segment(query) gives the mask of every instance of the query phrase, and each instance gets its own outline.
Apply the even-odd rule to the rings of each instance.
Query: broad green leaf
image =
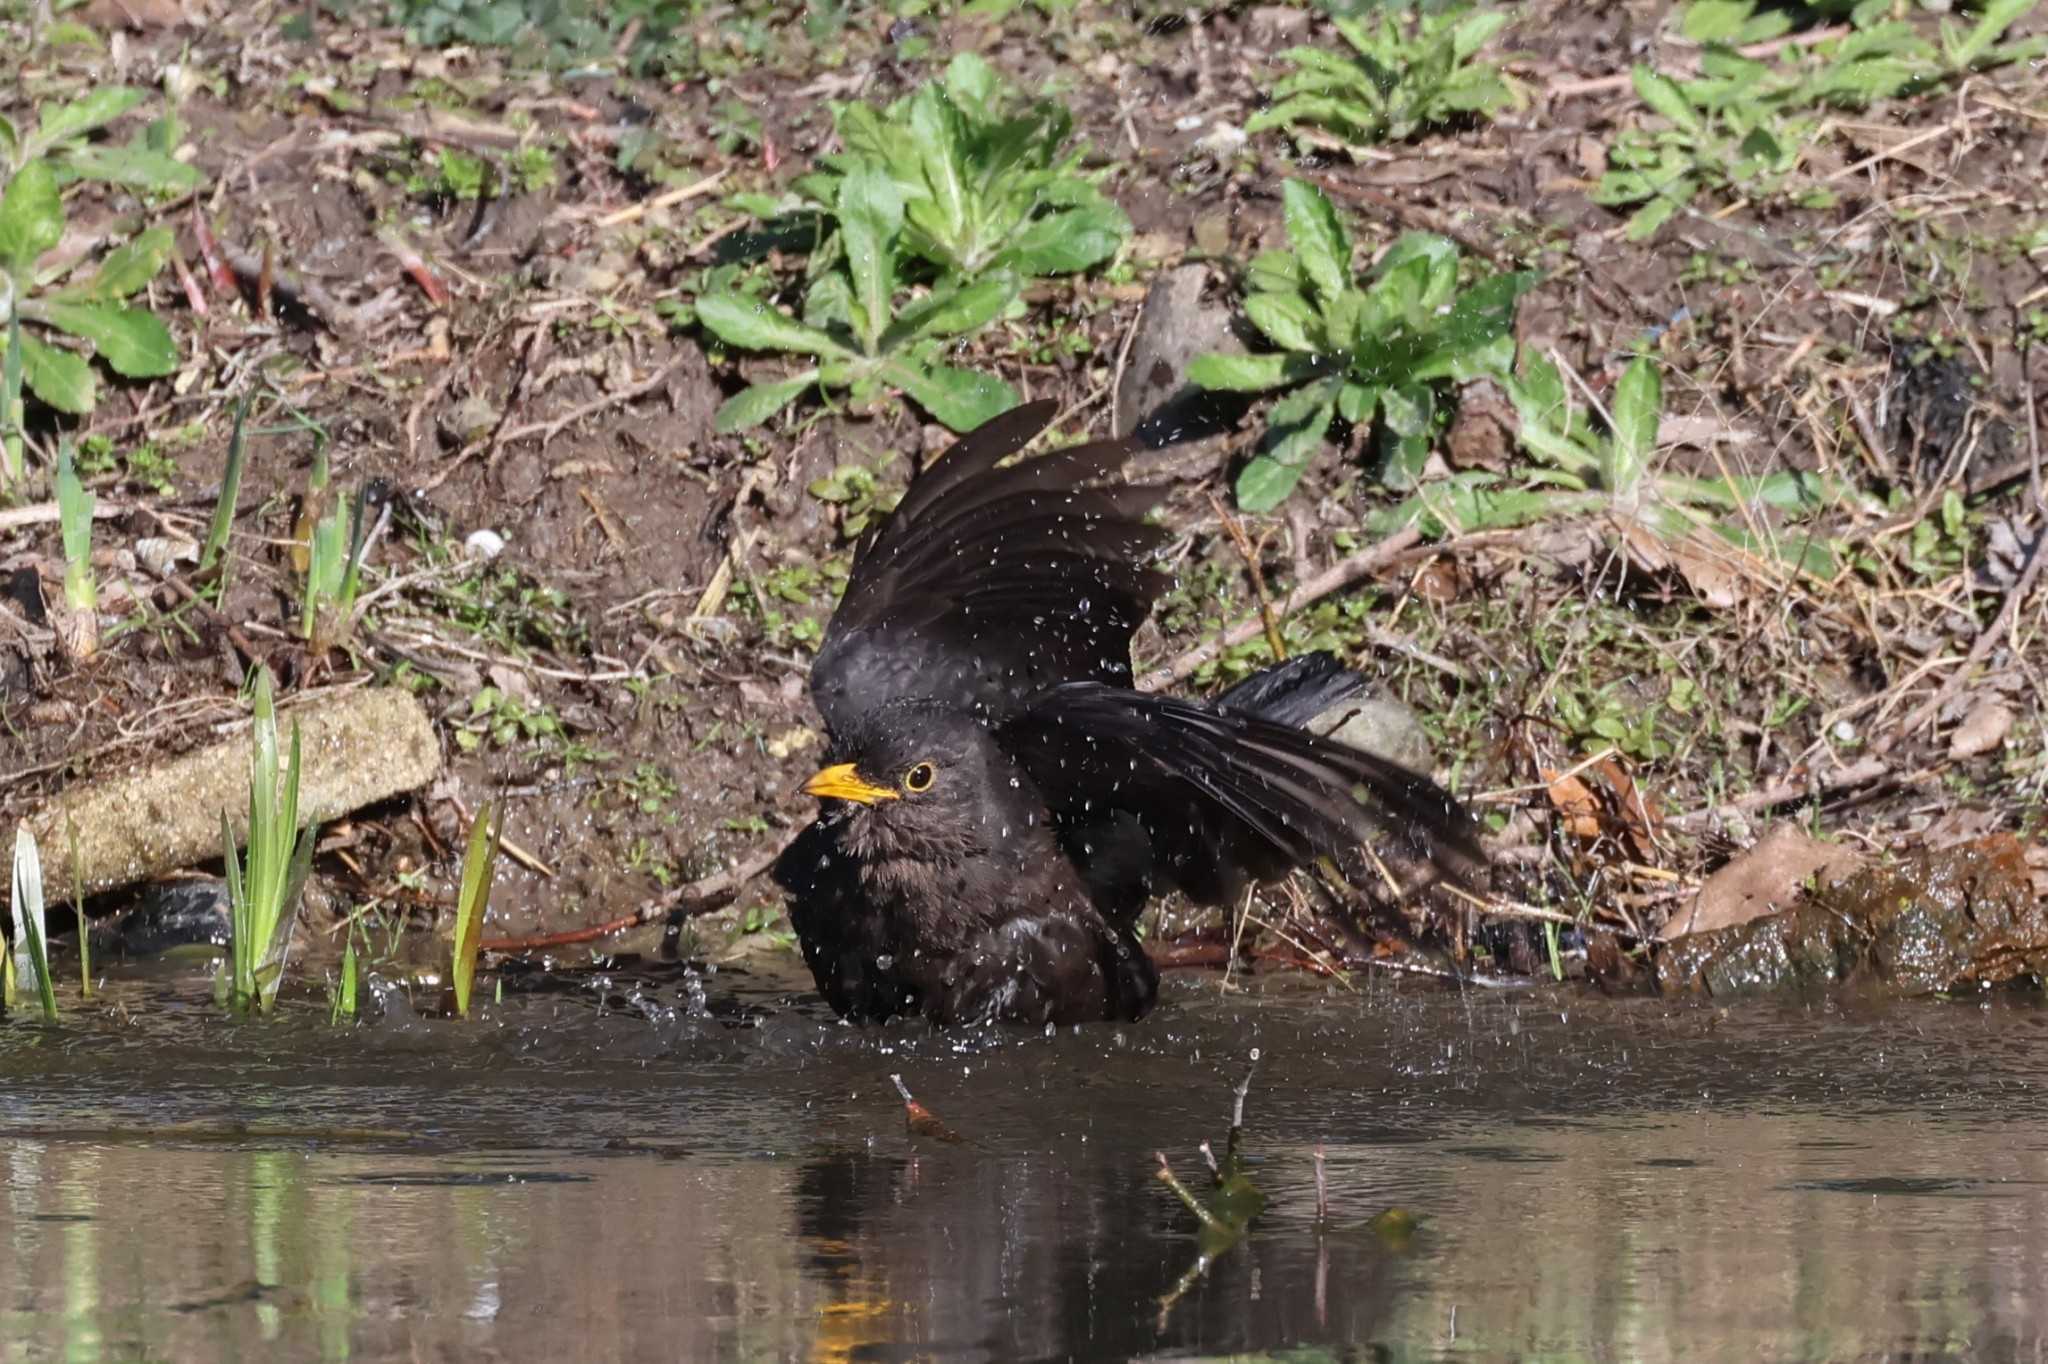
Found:
[[[813,369],[786,380],[751,386],[723,403],[714,416],[714,429],[724,435],[758,426],[776,414],[818,380],[820,371]]]
[[[999,81],[994,69],[987,61],[974,53],[962,52],[953,58],[945,72],[946,91],[961,107],[986,112],[993,106],[999,87]]]
[[[74,353],[49,346],[32,337],[23,335],[21,342],[24,381],[29,391],[52,408],[74,415],[89,415],[96,403],[96,384],[90,365],[85,358]]]
[[[91,342],[100,356],[120,375],[135,378],[159,377],[175,372],[179,357],[177,346],[164,322],[147,311],[113,305],[52,300],[29,305],[32,311],[57,328]]]
[[[1246,316],[1273,344],[1285,350],[1313,354],[1325,349],[1322,320],[1306,300],[1297,294],[1257,293],[1248,296],[1243,305]]]
[[[64,214],[55,175],[47,162],[36,158],[19,169],[0,196],[0,267],[24,271],[44,252],[55,246],[63,234]]]
[[[1290,180],[1283,185],[1283,205],[1288,236],[1302,271],[1325,303],[1339,295],[1350,283],[1350,240],[1332,205],[1320,190],[1300,180]]]
[[[1375,447],[1378,458],[1377,477],[1384,486],[1395,491],[1406,491],[1417,487],[1421,482],[1433,445],[1427,433],[1403,434],[1388,426],[1382,426],[1375,434]]]
[[[1337,397],[1336,410],[1345,420],[1354,424],[1360,424],[1370,421],[1378,410],[1382,389],[1378,386],[1347,381],[1340,389]]]
[[[1040,276],[1079,273],[1113,256],[1130,232],[1129,220],[1117,206],[1105,199],[1032,219],[1017,235],[1004,259],[1013,260],[1025,274]]]
[[[1609,491],[1625,498],[1633,495],[1648,469],[1655,448],[1661,413],[1661,380],[1654,360],[1641,356],[1630,364],[1617,385],[1612,408],[1614,428],[1610,459],[1602,478]]]
[[[793,320],[766,302],[728,293],[701,296],[696,304],[699,321],[725,342],[750,350],[783,351],[821,356],[845,356],[851,352],[825,333]]]
[[[83,178],[119,184],[132,188],[166,194],[183,193],[197,188],[204,183],[204,174],[195,167],[160,152],[137,145],[120,146],[84,146],[71,151],[63,158],[66,168]]]
[[[1451,378],[1460,380],[1493,370],[1508,357],[1489,353],[1489,348],[1512,336],[1517,301],[1540,282],[1540,276],[1531,270],[1492,276],[1461,292],[1429,339],[1431,349],[1414,363],[1413,377],[1426,379]]]
[[[837,214],[850,280],[857,328],[861,330],[865,348],[871,355],[886,323],[895,286],[895,240],[903,222],[903,199],[893,179],[878,165],[866,161],[845,175],[838,188]]]
[[[1650,200],[1629,219],[1625,235],[1630,241],[1642,241],[1651,236],[1681,208],[1690,195],[1690,186],[1680,183],[1686,192],[1682,198],[1671,192]]]
[[[1017,405],[1019,398],[1007,383],[985,374],[938,364],[920,372],[909,365],[890,365],[885,374],[900,387],[937,420],[955,432],[967,432]]]
[[[927,85],[910,101],[910,125],[918,144],[924,182],[930,196],[930,210],[935,219],[927,228],[935,238],[948,242],[958,241],[966,232],[974,197],[967,180],[968,171],[961,145],[963,134],[959,114],[940,94],[935,87]]]
[[[126,87],[106,87],[91,92],[76,100],[43,110],[39,128],[30,138],[31,149],[37,153],[58,143],[104,126],[144,101],[146,94],[142,90]]]
[[[1453,31],[1452,50],[1457,59],[1464,60],[1473,56],[1503,27],[1515,17],[1511,9],[1482,9],[1461,20]]]
[[[1394,385],[1381,392],[1379,403],[1382,422],[1388,430],[1401,437],[1428,436],[1434,419],[1435,405],[1433,391],[1425,384]]]
[[[1003,270],[990,273],[965,288],[939,290],[903,310],[882,336],[881,349],[886,352],[916,339],[956,335],[975,331],[997,317],[1021,291],[1021,283],[1013,273]]]
[[[1639,64],[1632,69],[1631,77],[1638,96],[1655,112],[1689,133],[1700,134],[1702,126],[1699,113],[1680,86],[1669,78]]]
[[[1212,353],[1195,357],[1189,364],[1188,375],[1190,381],[1203,389],[1242,392],[1261,392],[1285,385],[1300,377],[1290,369],[1289,356],[1281,354],[1240,355]]]
[[[108,253],[90,280],[64,289],[57,297],[102,302],[110,302],[129,297],[148,285],[162,269],[172,248],[173,234],[169,228],[157,227],[149,229]]]

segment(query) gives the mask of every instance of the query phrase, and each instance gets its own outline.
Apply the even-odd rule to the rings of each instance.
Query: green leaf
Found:
[[[96,404],[96,385],[90,365],[84,357],[68,351],[51,347],[29,336],[21,336],[21,345],[24,380],[29,390],[50,407],[74,415],[89,415]]]
[[[1021,291],[1021,281],[1007,269],[993,272],[963,288],[939,290],[903,310],[881,338],[881,348],[885,353],[918,338],[960,335],[977,330],[1002,313]]]
[[[903,222],[903,199],[894,181],[882,167],[870,161],[863,161],[840,181],[836,209],[851,284],[855,326],[868,353],[873,354],[886,323],[895,286],[895,240]]]
[[[1644,356],[1632,361],[1617,385],[1612,408],[1614,427],[1611,458],[1602,480],[1610,491],[1624,498],[1632,495],[1639,486],[1654,453],[1661,413],[1661,381],[1655,362]]]
[[[1686,185],[1684,197],[1667,194],[1648,201],[1631,217],[1627,225],[1625,235],[1630,241],[1642,241],[1651,236],[1682,207],[1686,199],[1690,197],[1690,186]]]
[[[176,344],[164,322],[146,311],[119,306],[52,300],[31,305],[30,316],[38,315],[57,328],[91,342],[100,356],[121,376],[137,378],[160,377],[174,372],[180,359]]]
[[[1332,205],[1319,189],[1300,180],[1289,180],[1283,186],[1283,208],[1289,240],[1305,275],[1325,304],[1336,297],[1350,284],[1350,240]]]
[[[1702,126],[1699,114],[1681,86],[1647,67],[1639,64],[1632,69],[1631,78],[1639,98],[1654,111],[1689,133],[1699,134]]]
[[[719,293],[699,297],[697,304],[698,320],[723,342],[747,349],[842,357],[852,353],[828,334],[791,319],[766,302],[731,293]]]
[[[1036,276],[1058,275],[1082,272],[1113,256],[1130,232],[1129,220],[1117,206],[1105,199],[1035,218],[1019,232],[1003,259],[1013,260],[1022,272]]]
[[[1325,348],[1322,320],[1307,301],[1298,294],[1269,293],[1248,295],[1243,305],[1246,316],[1274,345],[1286,350],[1305,353],[1318,353]]]
[[[63,235],[64,217],[60,194],[53,170],[47,162],[40,159],[29,161],[15,174],[0,197],[0,266],[24,272],[39,256],[56,245]]]
[[[1262,392],[1288,384],[1301,377],[1289,367],[1290,356],[1280,354],[1242,355],[1212,353],[1194,357],[1188,368],[1189,380],[1203,389],[1239,392]]]
[[[1018,396],[1008,384],[989,375],[938,364],[922,371],[907,365],[891,365],[885,375],[942,424],[956,432],[967,432],[1018,404]]]
[[[204,175],[199,169],[163,153],[138,145],[120,146],[88,146],[75,149],[64,158],[66,167],[80,177],[119,184],[144,191],[166,194],[179,194],[195,189],[204,183]]]
[[[162,269],[172,249],[173,235],[169,228],[156,226],[108,253],[91,279],[83,284],[65,288],[58,297],[105,302],[127,298],[145,288]]]
[[[43,111],[40,126],[30,139],[32,153],[52,147],[58,143],[104,126],[144,101],[146,94],[142,90],[126,87],[108,87],[92,91],[79,99]]]
[[[753,385],[722,404],[714,418],[714,429],[724,435],[758,426],[776,414],[818,380],[819,372],[813,369],[783,381]]]

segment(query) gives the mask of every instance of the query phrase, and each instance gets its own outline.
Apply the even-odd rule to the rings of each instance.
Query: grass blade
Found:
[[[222,484],[198,566],[202,574],[209,570],[225,550],[230,536],[246,456],[245,425],[250,403],[250,396],[245,394],[237,402]]]
[[[32,833],[24,825],[17,827],[12,869],[12,902],[17,934],[18,973],[24,970],[35,980],[45,1021],[55,1022],[58,1014],[49,966],[45,930],[43,877],[38,849]]]
[[[451,977],[457,1013],[467,1018],[478,956],[482,924],[492,888],[503,827],[492,802],[485,801],[474,819],[464,862],[462,884],[458,901]]]

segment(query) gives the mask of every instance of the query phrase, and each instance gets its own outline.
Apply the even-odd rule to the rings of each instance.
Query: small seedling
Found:
[[[64,595],[67,618],[62,629],[67,651],[76,659],[90,658],[98,649],[97,586],[90,557],[95,499],[79,478],[69,438],[59,443],[55,483],[65,561]]]
[[[81,998],[88,1000],[93,997],[90,933],[86,915],[83,864],[75,826],[67,818],[67,828],[72,876],[72,904],[76,922],[81,990]]]
[[[451,976],[456,1012],[464,1018],[468,1017],[483,922],[491,893],[502,836],[502,821],[488,800],[482,804],[474,818],[465,857],[457,907]]]
[[[1426,234],[1404,235],[1382,256],[1369,280],[1354,280],[1350,265],[1352,245],[1343,223],[1320,189],[1292,180],[1282,190],[1291,250],[1265,253],[1252,262],[1245,313],[1276,350],[1258,355],[1201,355],[1190,365],[1190,378],[1203,388],[1244,392],[1290,390],[1272,406],[1266,437],[1237,480],[1237,499],[1247,511],[1268,511],[1288,496],[1323,446],[1334,420],[1376,425],[1380,480],[1392,488],[1411,488],[1419,477],[1438,426],[1438,392],[1445,382],[1504,372],[1512,357],[1514,307],[1538,277],[1528,272],[1494,275],[1460,289],[1458,249],[1448,239]]]
[[[352,921],[348,927],[348,934],[341,963],[339,980],[331,996],[330,1011],[330,1025],[337,1025],[345,1020],[353,1021],[358,1015],[359,969],[355,940],[355,926]]]
[[[54,1022],[58,1015],[47,950],[43,879],[38,849],[33,835],[25,825],[17,827],[12,866],[12,900],[15,940],[8,956],[10,1004],[15,983],[24,977],[35,981],[44,1020]]]
[[[202,574],[209,572],[225,551],[230,537],[239,494],[239,487],[246,459],[245,426],[251,398],[245,393],[236,403],[231,437],[227,452],[222,484],[197,567]]]
[[[1478,9],[1399,16],[1384,12],[1373,25],[1362,19],[1337,17],[1331,22],[1353,51],[1345,55],[1326,46],[1297,46],[1278,55],[1297,69],[1274,86],[1272,104],[1245,121],[1248,134],[1280,126],[1294,131],[1297,141],[1313,143],[1319,139],[1302,131],[1312,127],[1348,146],[1403,140],[1424,129],[1471,116],[1486,116],[1520,101],[1520,92],[1495,63],[1477,60],[1478,53],[1514,16],[1506,9]]]
[[[307,499],[309,512],[316,517],[306,531],[306,578],[301,621],[302,637],[311,642],[315,652],[321,652],[347,636],[360,583],[360,571],[371,528],[365,513],[367,498],[361,489],[353,499],[338,496],[330,485],[327,457],[323,450],[316,455]]]
[[[225,810],[221,815],[225,869],[230,895],[232,926],[232,975],[226,993],[232,1008],[267,1011],[274,1003],[282,978],[291,930],[311,861],[316,828],[298,828],[301,757],[299,728],[294,721],[287,763],[280,769],[272,683],[268,668],[259,667],[255,679],[246,865],[238,855],[233,831]]]

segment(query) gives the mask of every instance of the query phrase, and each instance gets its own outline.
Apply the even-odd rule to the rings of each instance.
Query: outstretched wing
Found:
[[[998,740],[1038,783],[1054,809],[1096,822],[1109,814],[1141,825],[1150,845],[1149,876],[1178,887],[1204,904],[1226,901],[1249,879],[1267,880],[1320,855],[1339,855],[1375,834],[1394,837],[1456,880],[1469,880],[1485,863],[1474,821],[1459,802],[1425,775],[1252,711],[1080,681],[1048,689],[997,730]]]
[[[859,542],[847,586],[810,673],[814,702],[834,734],[871,708],[905,697],[931,698],[1000,719],[1047,686],[1079,678],[1119,684],[1130,681],[1129,640],[1164,586],[1164,577],[1146,563],[1166,533],[1141,519],[1157,499],[1156,489],[1107,482],[1141,446],[1130,438],[1085,444],[1003,466],[1052,420],[1056,404],[1044,400],[1012,409],[965,436],[916,478],[893,513]]]

